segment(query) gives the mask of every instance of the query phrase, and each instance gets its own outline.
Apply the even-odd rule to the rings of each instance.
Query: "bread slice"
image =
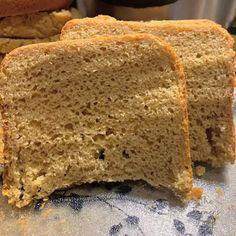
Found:
[[[0,17],[12,16],[21,15],[39,12],[44,11],[49,11],[67,8],[71,4],[72,0],[22,0],[0,0]]]
[[[0,87],[3,98],[3,120],[5,135],[5,143],[4,156],[6,161],[4,180],[3,194],[9,198],[9,203],[22,207],[28,204],[34,199],[40,199],[46,197],[55,190],[76,184],[89,183],[95,181],[106,181],[143,180],[156,187],[160,185],[171,188],[177,192],[184,194],[190,192],[192,177],[189,152],[188,125],[186,105],[186,89],[182,64],[170,46],[152,35],[126,35],[84,40],[66,41],[34,45],[18,48],[6,56],[2,63],[2,83]]]
[[[19,16],[6,17],[1,19],[0,24],[0,37],[15,38],[31,39],[34,38],[45,38],[60,34],[62,28],[66,22],[74,18],[79,18],[79,13],[75,8],[70,10],[65,10],[49,12],[42,12],[31,14]]]
[[[81,39],[101,36],[140,33],[150,33],[157,36],[171,44],[174,48],[179,57],[181,57],[185,68],[189,101],[188,106],[190,125],[190,136],[191,156],[193,161],[201,161],[208,162],[213,166],[220,166],[227,162],[233,163],[235,159],[235,138],[232,111],[234,68],[234,60],[235,54],[233,50],[233,41],[227,31],[217,24],[208,20],[163,21],[139,22],[132,22],[116,21],[112,18],[106,17],[106,21],[102,20],[102,15],[100,21],[99,18],[87,18],[69,21],[63,28],[61,36],[61,40],[76,39]]]
[[[0,38],[0,54],[6,54],[19,47],[31,44],[33,44],[45,42],[51,42],[58,41],[59,39],[59,35],[55,35],[53,36],[48,38],[40,39],[22,39],[4,38]]]

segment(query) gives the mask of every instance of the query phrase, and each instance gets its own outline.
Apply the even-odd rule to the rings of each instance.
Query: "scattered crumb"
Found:
[[[65,224],[66,222],[66,220],[65,219],[61,219],[59,222],[59,224]]]
[[[16,222],[19,226],[19,231],[22,232],[28,232],[29,231],[28,222],[26,218],[27,217],[20,217]]]
[[[190,195],[191,199],[196,199],[197,200],[201,199],[201,198],[203,194],[203,189],[199,187],[194,187],[192,190]]]
[[[199,165],[197,166],[196,166],[195,170],[195,174],[198,176],[203,176],[205,174],[205,170],[206,171],[204,166]]]
[[[49,208],[45,210],[42,212],[42,214],[45,218],[46,217],[50,216],[52,214],[53,210],[52,208]]]
[[[220,188],[216,188],[216,194],[217,192],[218,196],[223,197],[224,195],[224,191]]]
[[[49,199],[49,197],[45,197],[44,199],[43,197],[43,202],[47,202]]]

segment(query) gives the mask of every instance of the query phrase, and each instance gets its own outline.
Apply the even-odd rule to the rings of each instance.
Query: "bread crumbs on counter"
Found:
[[[191,199],[193,199],[197,200],[201,199],[201,198],[203,194],[203,189],[200,187],[194,187],[192,190],[190,195]]]
[[[223,190],[222,189],[218,187],[218,188],[215,189],[216,192],[218,196],[223,197],[225,195]]]
[[[47,209],[46,209],[42,212],[42,216],[47,217],[49,217],[52,213],[54,210],[55,209],[49,208]]]
[[[195,172],[196,176],[203,176],[204,175],[206,170],[204,166],[199,165],[195,167]]]
[[[65,224],[66,222],[66,220],[65,219],[61,219],[59,222],[59,224]]]
[[[22,232],[28,232],[29,230],[28,221],[26,217],[20,217],[16,222],[19,226],[19,231]]]

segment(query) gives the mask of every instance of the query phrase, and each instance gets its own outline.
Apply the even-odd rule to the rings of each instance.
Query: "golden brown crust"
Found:
[[[55,0],[57,1],[49,0],[0,0],[0,17],[12,16],[28,14],[43,11],[48,11],[60,9],[69,7],[70,3],[71,5],[72,0]]]
[[[232,60],[229,66],[230,68],[229,67],[230,74],[229,87],[231,87],[231,95],[229,98],[228,107],[227,111],[228,110],[227,114],[228,116],[228,130],[229,136],[231,140],[231,143],[234,148],[233,153],[234,151],[234,158],[229,161],[233,164],[235,161],[235,144],[236,146],[235,139],[235,128],[233,118],[232,108],[233,106],[234,88],[233,84],[235,79],[234,71],[235,65],[235,51],[234,53],[233,51],[234,55],[232,58]]]
[[[1,123],[0,126],[0,165],[3,164],[4,164],[4,157],[3,153],[4,147],[3,136],[4,138],[2,123],[2,118],[0,114]],[[0,66],[1,64],[1,63],[4,57],[4,54],[0,54]]]
[[[152,35],[144,34],[139,34],[135,35],[128,35],[112,37],[103,37],[84,40],[80,40],[64,41],[52,43],[47,43],[32,45],[25,46],[18,48],[14,50],[6,56],[2,63],[1,70],[2,76],[1,80],[4,80],[5,73],[9,62],[20,55],[24,55],[26,56],[31,53],[32,50],[38,50],[43,51],[46,53],[52,52],[61,48],[69,48],[74,47],[78,48],[84,45],[88,46],[97,42],[110,42],[123,43],[135,41],[136,42],[142,40],[149,41],[152,43],[158,43],[161,47],[170,57],[173,61],[173,65],[179,77],[179,87],[181,95],[181,109],[183,109],[182,116],[182,133],[185,144],[183,156],[185,157],[184,165],[181,170],[184,173],[180,173],[180,178],[186,176],[187,182],[183,180],[180,185],[177,180],[176,187],[176,192],[178,189],[180,193],[186,194],[190,192],[192,187],[192,175],[190,155],[190,151],[188,133],[187,105],[186,100],[186,84],[185,77],[182,64],[180,60],[170,45],[164,42],[157,37]],[[8,134],[9,130],[8,129],[6,111],[5,104],[1,103],[2,110],[4,134],[4,141],[5,145],[4,150],[5,163],[4,178],[3,195],[10,197],[9,184],[11,181],[11,175],[9,172],[10,168],[9,167],[10,161],[7,144]],[[22,207],[30,203],[28,202],[24,202],[18,203],[13,200],[8,203],[14,204],[18,207]],[[0,82],[4,84],[4,81]]]
[[[185,144],[186,149],[184,154],[185,158],[185,168],[189,175],[186,181],[191,180],[188,184],[185,182],[182,187],[185,188],[183,192],[189,193],[191,189],[192,185],[192,175],[191,160],[190,151],[189,130],[189,124],[187,106],[187,100],[188,102],[187,96],[187,92],[186,77],[183,64],[181,60],[174,51],[174,49],[169,44],[165,43],[165,45],[162,45],[175,63],[173,66],[174,66],[179,78],[179,82],[180,102],[180,106],[182,110],[183,117],[182,128],[182,133]],[[182,178],[183,176],[179,177]]]
[[[3,137],[3,129],[1,126],[0,131],[0,165],[3,164],[4,164],[4,160],[3,155],[4,157],[3,152],[4,148]]]
[[[143,22],[125,21],[119,21],[114,18],[108,16],[104,16],[100,15],[99,17],[91,18],[75,19],[67,22],[63,28],[61,34],[61,40],[66,39],[66,35],[67,31],[70,31],[81,23],[90,25],[94,25],[94,23],[103,23],[103,16],[105,20],[106,19],[105,23],[110,25],[110,27],[115,28],[121,26],[129,26],[130,28],[138,26],[140,26],[140,24],[146,24],[146,26],[151,27],[159,27],[160,29],[164,29],[170,31],[170,32],[174,30],[181,31],[194,31],[205,30],[209,31],[213,30],[213,31],[217,32],[227,40],[231,48],[233,46],[234,42],[234,40],[224,28],[212,21],[208,20],[182,20],[174,21],[176,20],[164,21],[151,21],[147,24]]]

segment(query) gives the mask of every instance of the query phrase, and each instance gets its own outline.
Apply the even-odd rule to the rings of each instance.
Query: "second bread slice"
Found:
[[[5,135],[5,149],[4,154],[6,165],[4,175],[4,183],[3,194],[9,198],[9,202],[19,207],[27,205],[34,199],[40,199],[48,196],[55,190],[73,185],[97,181],[107,181],[144,180],[156,187],[161,185],[172,189],[179,193],[188,193],[191,189],[192,177],[189,152],[188,127],[186,104],[186,89],[182,64],[170,46],[154,36],[148,35],[128,35],[93,39],[72,41],[66,41],[28,46],[16,49],[5,58],[2,64],[2,79],[1,92],[3,96],[3,119]]]

